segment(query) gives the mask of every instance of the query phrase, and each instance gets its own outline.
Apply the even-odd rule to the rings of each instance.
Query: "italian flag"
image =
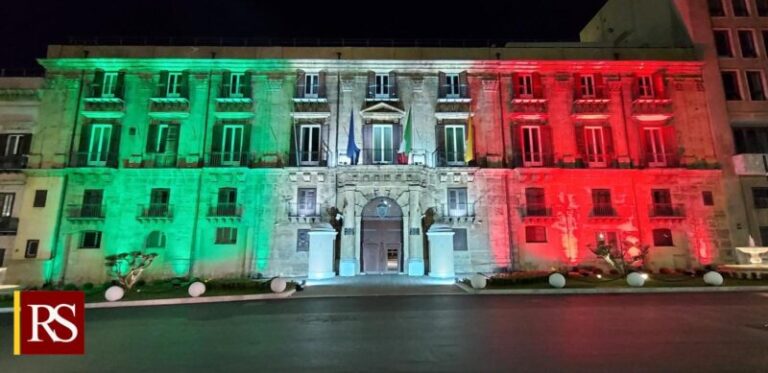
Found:
[[[467,133],[465,143],[465,149],[464,160],[467,164],[474,160],[474,131],[472,121],[472,116],[470,112],[467,122]]]
[[[406,125],[403,134],[403,138],[402,138],[398,152],[398,164],[409,164],[409,156],[412,150],[412,119],[411,110],[410,108],[407,117]]]

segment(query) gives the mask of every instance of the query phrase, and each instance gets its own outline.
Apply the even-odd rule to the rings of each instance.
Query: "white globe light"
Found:
[[[270,288],[272,292],[276,293],[280,293],[286,290],[287,284],[286,280],[285,280],[281,278],[274,278],[270,283]]]
[[[105,299],[110,302],[118,301],[118,300],[122,299],[125,293],[124,289],[122,287],[118,286],[111,286],[106,290],[105,295]]]
[[[720,273],[713,271],[711,271],[706,273],[703,277],[705,284],[713,286],[720,286],[722,285],[724,281],[723,277]]]
[[[477,275],[472,276],[470,280],[472,288],[477,289],[483,289],[486,287],[487,283],[487,278],[484,276],[479,274],[475,274]]]
[[[206,287],[204,283],[198,281],[191,284],[188,289],[188,292],[191,297],[198,297],[204,294],[206,290]]]
[[[549,276],[548,280],[551,287],[561,289],[559,288],[564,288],[566,285],[566,277],[559,273],[554,273]]]
[[[634,273],[630,273],[626,278],[626,281],[629,286],[634,287],[641,287],[644,285],[645,279],[644,274],[636,272],[632,272]]]

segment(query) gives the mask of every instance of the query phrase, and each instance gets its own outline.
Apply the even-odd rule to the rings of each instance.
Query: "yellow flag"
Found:
[[[467,131],[465,143],[465,149],[464,160],[466,164],[474,160],[474,131],[472,121],[472,117],[470,113],[467,122]]]

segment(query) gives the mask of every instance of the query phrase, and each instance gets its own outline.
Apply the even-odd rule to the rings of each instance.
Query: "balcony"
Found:
[[[80,205],[69,205],[67,209],[67,217],[71,220],[103,220],[105,217],[105,213],[102,204],[82,204]]]
[[[455,203],[453,204],[444,204],[440,205],[440,219],[442,222],[453,223],[474,223],[476,218],[474,203]]]
[[[522,205],[520,208],[520,216],[526,221],[530,222],[540,220],[547,220],[552,218],[552,212],[551,208],[545,206],[540,204],[529,204],[527,205]]]
[[[19,218],[15,217],[0,217],[0,235],[16,235],[18,228]]]
[[[71,167],[101,167],[118,168],[118,152],[73,152],[71,159]]]
[[[735,173],[740,176],[768,176],[768,154],[758,153],[754,153],[752,154],[737,154],[732,157]]]
[[[137,219],[145,221],[172,220],[173,216],[173,206],[168,204],[158,203],[154,203],[156,204],[139,205],[139,213]]]
[[[656,203],[649,206],[649,217],[653,219],[681,219],[685,218],[685,212],[682,204],[660,203]]]
[[[512,167],[515,168],[519,167],[530,168],[546,168],[555,166],[554,155],[547,153],[515,153],[512,157]]]
[[[209,167],[247,167],[249,164],[250,154],[246,152],[214,152],[207,154],[205,165]]]
[[[321,215],[319,206],[315,202],[311,203],[287,203],[286,209],[288,218],[291,223],[299,223],[312,224],[320,222]]]
[[[111,96],[113,97],[88,97],[84,99],[83,115],[90,118],[112,118],[121,117],[124,113],[125,103],[123,99],[119,97]]]
[[[609,109],[610,99],[589,98],[589,99],[575,99],[572,106],[572,116],[582,119],[606,119],[609,115]]]
[[[642,121],[662,121],[671,118],[673,114],[673,109],[672,100],[668,99],[638,98],[632,102],[632,114],[635,119]]]
[[[208,213],[208,218],[232,218],[239,219],[242,215],[243,209],[241,204],[233,203],[221,203],[210,207]]]
[[[470,165],[465,161],[465,154],[456,152],[441,150],[437,150],[433,155],[434,163],[435,167],[465,167]]]
[[[650,168],[674,168],[680,166],[676,154],[668,153],[649,153],[644,155],[644,166]]]
[[[510,112],[513,117],[520,119],[528,119],[537,120],[544,119],[548,112],[548,99],[532,98],[515,98],[511,100]]]
[[[615,209],[612,205],[594,205],[590,212],[590,218],[597,219],[606,219],[617,218],[618,215]]]
[[[27,164],[27,155],[10,155],[6,156],[0,156],[0,169],[5,170],[17,170],[26,168]]]
[[[155,118],[162,118],[173,117],[171,118],[185,117],[189,115],[189,110],[190,104],[188,99],[184,97],[154,97],[150,99],[150,103],[149,116]]]
[[[329,156],[329,152],[323,151],[317,150],[319,151],[298,151],[290,154],[290,159],[289,166],[294,167],[323,167],[327,166],[327,161]]]
[[[242,95],[244,96],[238,97],[233,96],[225,97],[220,97],[216,99],[215,111],[217,117],[234,117],[253,116],[253,101],[251,97]]]
[[[170,154],[151,153],[143,156],[142,163],[142,168],[173,168],[177,167],[178,155],[174,153]]]

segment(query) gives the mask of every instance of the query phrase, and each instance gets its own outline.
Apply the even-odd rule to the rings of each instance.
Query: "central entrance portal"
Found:
[[[403,243],[403,215],[400,206],[391,198],[379,197],[370,201],[363,210],[362,217],[362,240],[361,244],[362,256],[362,268],[364,273],[376,274],[385,273],[398,273],[402,271],[403,259],[402,251]]]

